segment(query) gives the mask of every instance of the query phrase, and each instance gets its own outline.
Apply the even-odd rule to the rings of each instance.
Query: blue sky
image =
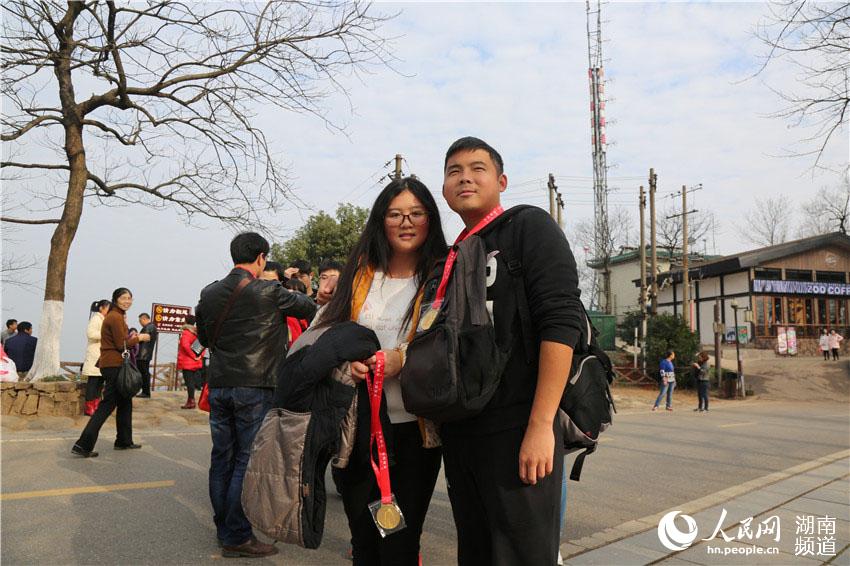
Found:
[[[557,176],[566,203],[567,233],[580,220],[592,216],[590,139],[585,8],[582,3],[434,3],[376,4],[377,10],[402,13],[385,27],[387,36],[395,36],[396,71],[374,67],[369,73],[341,78],[350,96],[332,95],[326,102],[327,117],[345,128],[345,135],[330,130],[316,118],[258,107],[259,119],[290,169],[295,191],[312,210],[287,209],[274,218],[282,227],[278,240],[293,232],[312,211],[333,211],[341,199],[368,207],[380,188],[385,163],[397,153],[405,155],[405,172],[417,174],[436,194],[440,191],[443,152],[456,137],[476,134],[502,151],[509,180],[506,202],[546,205],[545,178],[551,172]],[[797,88],[796,69],[782,64],[769,66],[761,76],[746,80],[759,66],[764,50],[752,33],[765,9],[762,3],[611,3],[603,5],[609,128],[610,206],[624,206],[637,219],[637,193],[651,166],[656,169],[662,194],[702,182],[704,190],[693,195],[693,207],[713,210],[717,217],[716,252],[731,253],[748,247],[741,237],[744,213],[758,197],[785,195],[798,208],[821,186],[837,184],[836,174],[812,174],[811,159],[776,158],[806,133],[768,115],[782,107],[767,85],[780,89]],[[137,295],[132,317],[155,302],[194,305],[201,287],[227,272],[229,229],[207,221],[188,228],[174,212],[134,208],[101,208],[88,206],[69,259],[62,359],[82,359],[87,306],[119,286],[129,286]],[[3,287],[2,318],[30,319],[38,328],[43,276],[35,269],[30,288]],[[14,249],[46,261],[51,227],[39,226],[4,232],[4,250]],[[824,156],[832,164],[847,163],[848,146],[846,130]],[[461,223],[442,205],[444,229],[451,238]],[[26,196],[22,187],[5,186],[4,204]],[[173,347],[166,345],[165,356],[173,355]]]

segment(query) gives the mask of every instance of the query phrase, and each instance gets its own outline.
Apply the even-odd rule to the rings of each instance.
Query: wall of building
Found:
[[[639,298],[640,288],[636,287],[633,281],[640,278],[640,268],[639,261],[634,262],[627,262],[614,265],[610,268],[611,276],[612,314],[618,315],[618,319],[628,312],[634,311],[639,309]]]
[[[618,321],[628,312],[639,310],[639,300],[640,288],[635,285],[635,281],[640,279],[640,263],[638,258],[634,260],[610,265],[610,274],[612,305],[612,314],[618,315]],[[669,267],[669,262],[659,260],[658,265],[660,271],[667,271]]]
[[[761,267],[809,270],[838,271],[846,272],[850,271],[850,255],[846,251],[834,246],[825,246],[824,248],[790,256],[785,257],[772,262],[765,262]]]

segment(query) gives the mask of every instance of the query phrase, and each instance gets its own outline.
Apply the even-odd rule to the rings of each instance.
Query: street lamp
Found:
[[[738,381],[740,385],[742,393],[742,397],[746,398],[746,393],[743,370],[742,358],[740,348],[740,340],[738,328],[738,310],[741,309],[746,310],[747,307],[738,305],[737,301],[733,299],[731,302],[731,307],[734,313],[734,328],[736,349],[737,363]],[[736,398],[737,396],[737,387],[736,389]]]

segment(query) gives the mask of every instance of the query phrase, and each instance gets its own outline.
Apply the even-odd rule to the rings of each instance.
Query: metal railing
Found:
[[[169,391],[176,390],[183,387],[179,384],[178,373],[175,362],[161,363],[151,367],[151,387],[154,389],[159,386],[165,387]],[[83,362],[60,361],[60,366],[64,376],[72,380],[78,380],[80,379]]]

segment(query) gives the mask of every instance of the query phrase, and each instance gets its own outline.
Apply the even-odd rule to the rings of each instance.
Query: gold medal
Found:
[[[376,521],[381,528],[387,530],[392,530],[399,526],[401,519],[401,515],[399,509],[393,504],[382,504],[376,514]]]
[[[428,330],[433,324],[439,311],[433,308],[429,308],[429,310],[423,315],[421,319],[420,326],[421,330]]]

